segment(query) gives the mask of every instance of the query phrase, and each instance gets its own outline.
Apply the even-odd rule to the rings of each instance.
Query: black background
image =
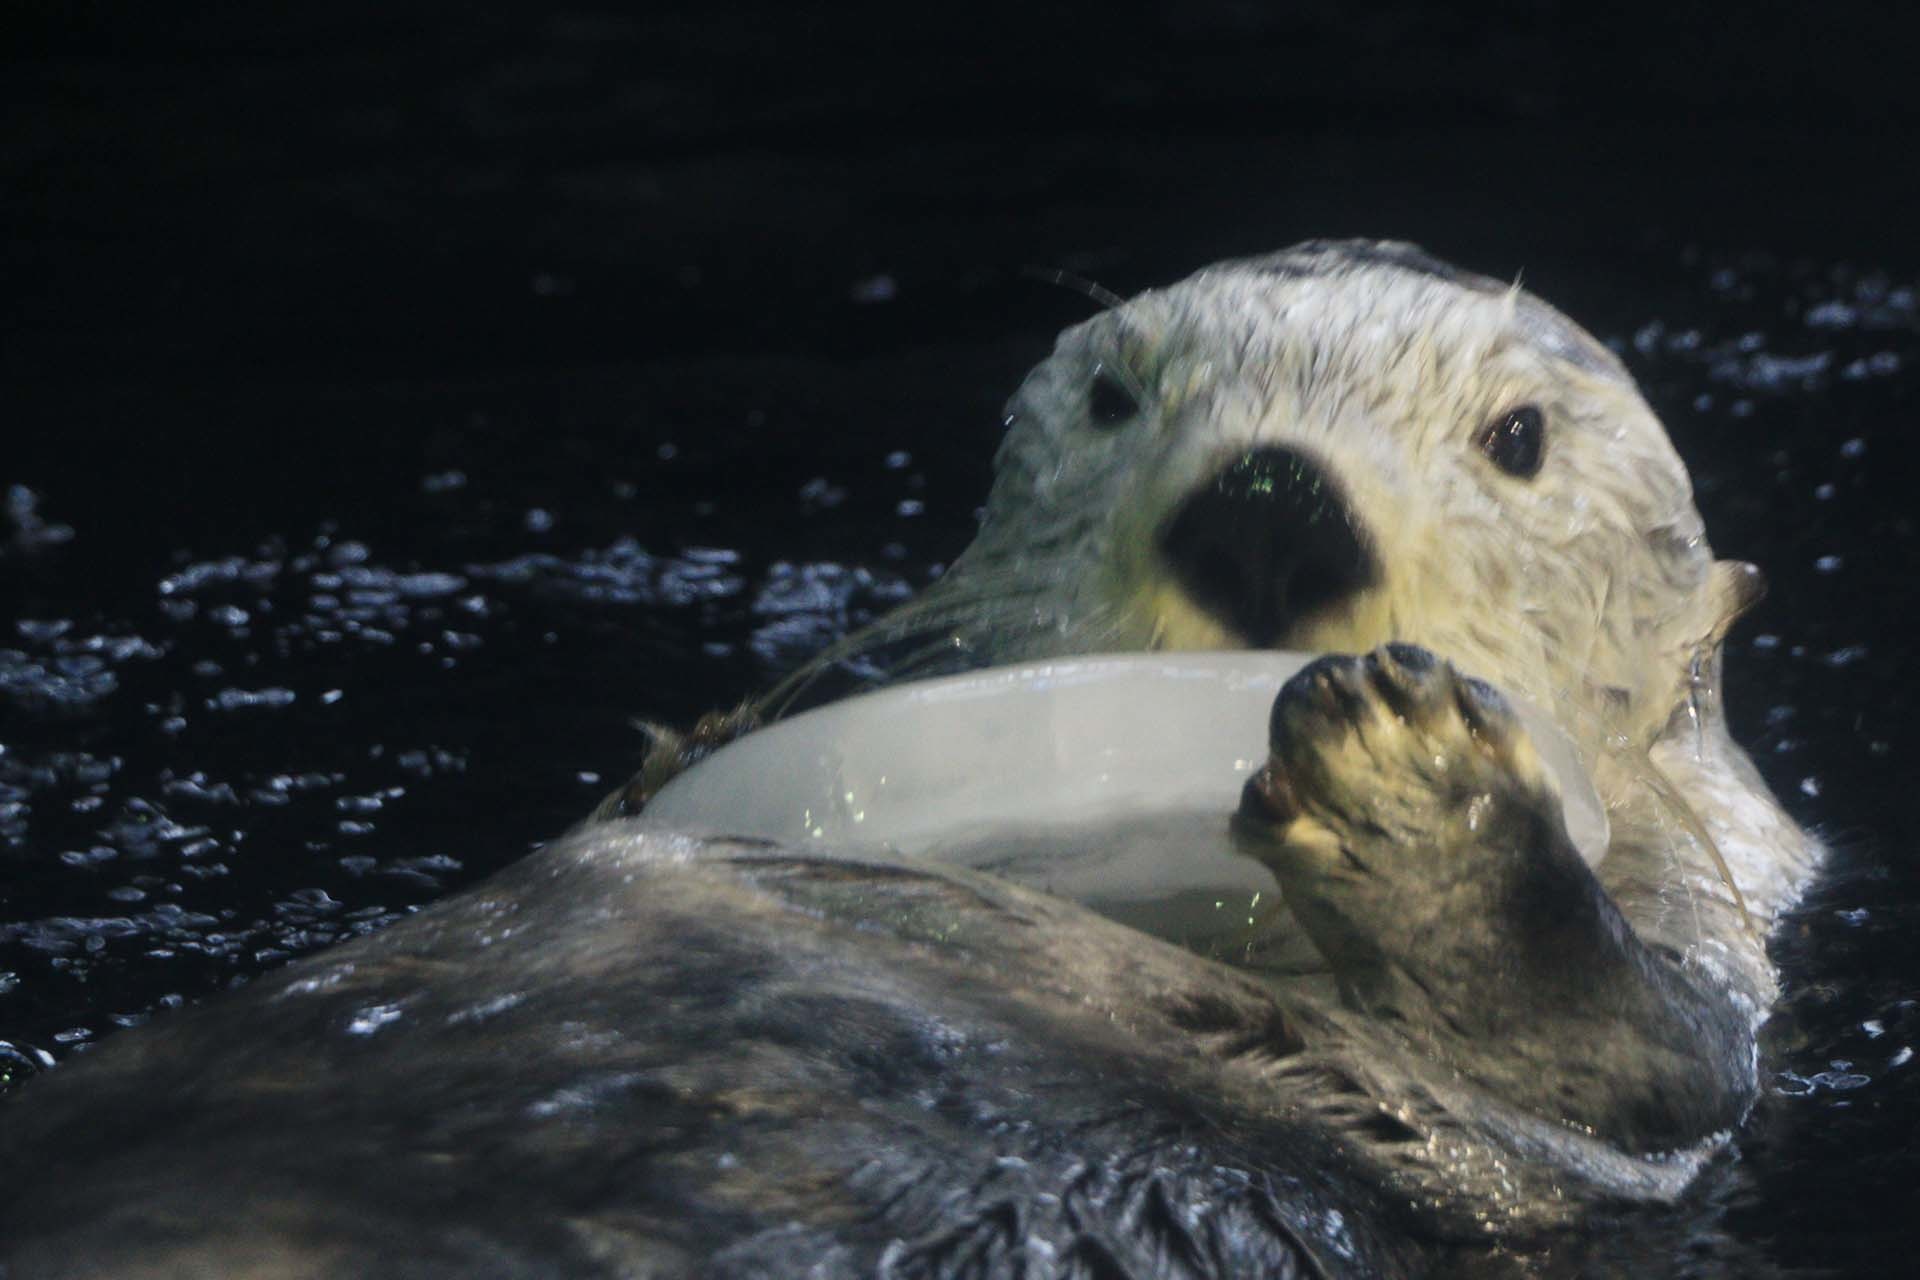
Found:
[[[1075,307],[1016,282],[1020,264],[1074,267],[1124,293],[1219,258],[1321,233],[1404,237],[1500,277],[1517,274],[1577,316],[1597,314],[1637,287],[1626,250],[1693,244],[1910,265],[1919,170],[1909,34],[1875,6],[1356,5],[1199,2],[1153,6],[575,5],[188,6],[34,5],[9,15],[0,177],[9,453],[28,477],[69,466],[79,446],[121,512],[159,477],[191,485],[208,462],[297,464],[334,479],[343,453],[370,448],[407,471],[416,442],[344,420],[269,434],[232,397],[271,382],[359,386],[591,369],[681,352],[862,356],[973,331],[1045,330]],[[860,308],[848,300],[853,283],[882,272],[898,281],[897,306]],[[203,407],[188,432],[175,415],[188,401]]]

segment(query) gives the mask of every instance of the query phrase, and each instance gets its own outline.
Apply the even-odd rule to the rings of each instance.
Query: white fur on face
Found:
[[[1569,321],[1521,291],[1395,259],[1299,254],[1211,268],[1176,286],[1147,293],[1068,332],[1016,395],[983,530],[956,571],[1049,581],[1027,628],[1006,628],[990,641],[1000,656],[1143,647],[1241,647],[1246,641],[1190,600],[1158,549],[1158,533],[1182,501],[1249,448],[1280,444],[1315,458],[1341,490],[1380,567],[1376,584],[1283,637],[1287,647],[1358,652],[1392,639],[1420,643],[1499,685],[1645,741],[1671,712],[1693,653],[1710,625],[1704,593],[1711,559],[1685,470],[1660,424],[1615,359]],[[1477,435],[1502,413],[1529,404],[1544,413],[1547,445],[1540,473],[1524,480],[1503,473],[1478,448]],[[1104,427],[1089,420],[1088,391],[1101,368],[1135,391],[1142,407],[1132,420]]]

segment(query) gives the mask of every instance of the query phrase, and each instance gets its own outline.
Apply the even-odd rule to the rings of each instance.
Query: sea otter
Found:
[[[1323,966],[1288,978],[1239,970],[1141,935],[1048,894],[965,870],[667,833],[645,825],[645,801],[663,777],[784,706],[806,677],[663,746],[599,820],[465,895],[110,1045],[17,1093],[0,1119],[0,1158],[43,1175],[0,1202],[0,1258],[10,1279],[60,1275],[1397,1275],[1427,1272],[1461,1247],[1529,1247],[1602,1205],[1671,1201],[1741,1119],[1755,1092],[1755,1033],[1775,994],[1763,938],[1820,858],[1728,737],[1718,695],[1721,638],[1759,591],[1754,570],[1711,558],[1681,461],[1614,355],[1541,301],[1393,243],[1316,241],[1141,295],[1071,330],[1015,396],[981,533],[936,589],[821,660],[895,680],[945,666],[1127,648],[1282,646],[1330,653],[1283,689],[1236,821],[1248,854],[1270,865]],[[1612,840],[1595,871],[1570,849],[1558,803],[1501,691],[1547,707],[1578,744],[1608,809]]]

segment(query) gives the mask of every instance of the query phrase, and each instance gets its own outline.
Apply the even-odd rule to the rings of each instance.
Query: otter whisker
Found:
[[[879,684],[916,678],[922,674],[938,674],[936,659],[970,651],[964,638],[956,634],[944,635],[919,649],[909,653],[892,666],[883,679],[874,683]]]
[[[1693,807],[1652,759],[1646,756],[1634,756],[1631,763],[1644,766],[1643,780],[1711,861],[1720,878],[1729,891],[1744,924],[1756,940],[1762,939],[1763,935],[1724,855]]]
[[[1029,265],[1022,268],[1021,274],[1028,278],[1063,287],[1082,294],[1109,309],[1122,306],[1126,299],[1095,282],[1060,268],[1051,268]]]
[[[961,665],[978,665],[972,659],[987,647],[983,641],[1014,622],[1013,609],[1044,594],[1044,586],[1012,581],[973,584],[949,578],[889,615],[837,640],[780,681],[757,702],[760,716],[769,720],[787,714],[816,681],[833,669],[847,670],[857,659],[870,658],[879,670],[873,673],[854,672],[866,687],[885,685],[926,671],[940,655],[957,655],[971,660]],[[930,635],[937,637],[902,657],[886,657],[884,650]]]
[[[1631,730],[1620,716],[1608,716],[1569,688],[1557,688],[1551,705],[1556,721],[1584,753],[1605,755],[1657,801],[1663,812],[1684,834],[1684,839],[1701,850],[1728,891],[1748,931],[1756,938],[1763,936],[1757,915],[1750,907],[1721,848],[1689,802],[1651,757],[1652,742]],[[1705,927],[1696,919],[1696,934]],[[1680,862],[1677,853],[1670,860]]]

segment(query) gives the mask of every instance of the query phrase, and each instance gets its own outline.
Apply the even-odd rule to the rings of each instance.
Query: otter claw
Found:
[[[1275,830],[1282,829],[1300,815],[1300,805],[1288,775],[1274,763],[1270,761],[1250,776],[1243,789],[1241,805],[1237,818],[1239,822],[1268,826]]]
[[[1400,848],[1387,864],[1458,841],[1452,830],[1459,807],[1472,797],[1498,795],[1524,807],[1557,810],[1557,801],[1509,701],[1488,683],[1463,675],[1423,648],[1397,643],[1361,656],[1322,657],[1296,674],[1276,696],[1270,720],[1270,759],[1245,785],[1239,823],[1300,847],[1285,859],[1299,865],[1303,849],[1383,842]]]

